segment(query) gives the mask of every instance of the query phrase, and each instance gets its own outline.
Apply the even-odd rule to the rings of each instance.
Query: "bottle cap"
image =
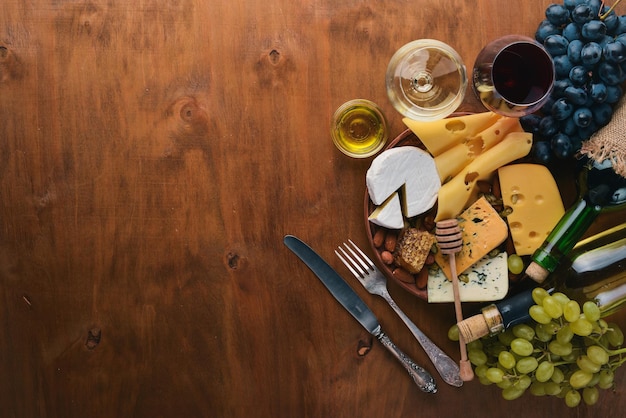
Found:
[[[549,274],[549,271],[535,262],[531,262],[527,268],[525,272],[527,276],[531,277],[535,282],[539,283],[543,283]]]

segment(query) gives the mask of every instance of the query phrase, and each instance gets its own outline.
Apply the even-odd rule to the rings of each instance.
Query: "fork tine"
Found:
[[[357,272],[353,267],[353,263],[351,259],[350,259],[348,255],[342,247],[337,248],[343,253],[343,257],[336,249],[335,252],[336,255],[355,277],[359,279],[363,277],[363,273]],[[357,264],[357,266],[356,267],[361,271]]]
[[[349,238],[348,241],[358,252],[361,255],[362,259],[366,260],[369,265],[367,265],[363,262],[364,267],[370,269],[375,267],[375,266],[371,259],[351,240]]]
[[[351,257],[346,253],[354,266],[356,266],[359,271],[364,275],[368,275],[371,268],[364,261],[351,247],[344,243],[345,249],[353,256]],[[350,242],[354,245],[350,240]]]

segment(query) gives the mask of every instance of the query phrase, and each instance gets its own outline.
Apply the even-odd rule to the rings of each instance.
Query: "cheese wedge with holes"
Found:
[[[374,205],[383,205],[391,195],[399,191],[402,210],[403,215],[408,218],[422,214],[432,208],[437,200],[438,192],[441,186],[433,157],[427,152],[419,148],[411,146],[403,146],[386,150],[374,159],[366,174],[366,183],[369,196]]]
[[[482,258],[505,241],[508,236],[508,228],[506,223],[488,201],[485,197],[481,197],[469,207],[458,217],[459,223],[462,233],[463,245],[461,251],[455,255],[455,259],[458,273],[463,273],[470,268]],[[443,271],[446,277],[451,278],[449,257],[438,251],[435,254],[435,261]]]
[[[473,136],[482,131],[503,117],[492,112],[484,112],[475,114],[448,118],[440,120],[427,122],[414,120],[407,118],[403,118],[404,123],[421,141],[429,152],[434,156],[436,156],[467,138]]]
[[[404,226],[404,221],[399,194],[394,192],[390,197],[372,212],[368,219],[371,222],[377,225],[391,229],[402,229]]]
[[[435,221],[456,217],[462,212],[466,205],[478,180],[494,172],[499,168],[511,162],[527,155],[530,151],[532,144],[532,134],[524,132],[511,132],[500,142],[476,158],[448,182],[441,186],[438,195],[438,206]]]
[[[459,294],[461,302],[484,302],[501,300],[508,294],[509,285],[507,255],[504,251],[493,257],[485,256],[462,274],[459,283]],[[440,268],[435,264],[429,270],[427,290],[428,302],[433,303],[454,302],[453,283],[448,279]]]
[[[456,145],[435,157],[435,163],[440,176],[441,183],[445,182],[458,173],[466,166],[478,157],[501,141],[510,132],[524,132],[518,118],[501,117],[492,125],[472,136],[467,138]]]
[[[516,164],[499,168],[498,173],[504,206],[510,207],[512,211],[507,218],[516,253],[520,255],[531,255],[542,244],[554,227],[565,213],[564,205],[558,187],[554,178],[546,166],[535,164]]]

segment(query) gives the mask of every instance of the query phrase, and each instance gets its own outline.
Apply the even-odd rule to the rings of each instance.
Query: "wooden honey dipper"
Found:
[[[462,321],[463,317],[459,289],[459,285],[456,267],[455,254],[461,251],[463,245],[462,234],[457,219],[447,219],[436,223],[436,237],[439,248],[442,254],[448,255],[452,280],[455,310],[457,323]],[[463,337],[459,334],[459,341],[461,358],[460,363],[460,376],[463,381],[469,381],[473,379],[474,375],[471,364],[468,359],[467,354],[467,348]]]

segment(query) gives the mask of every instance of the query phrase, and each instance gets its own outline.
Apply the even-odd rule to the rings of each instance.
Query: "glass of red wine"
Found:
[[[542,45],[531,38],[520,35],[508,35],[494,40],[484,47],[477,57],[473,69],[472,77],[473,89],[481,103],[489,110],[510,117],[519,117],[535,112],[544,105],[549,98],[555,79],[555,70],[552,58]]]

